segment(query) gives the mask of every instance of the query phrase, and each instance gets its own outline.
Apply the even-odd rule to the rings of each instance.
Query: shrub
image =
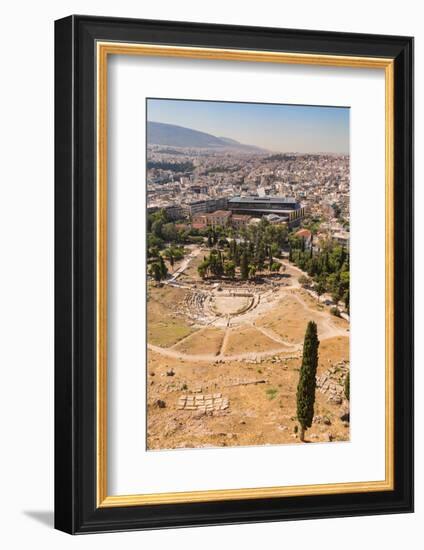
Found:
[[[266,390],[266,393],[269,400],[273,400],[276,396],[278,392],[279,391],[275,388],[270,388]]]
[[[350,401],[350,372],[349,370],[345,379],[344,388],[344,392],[347,400]]]
[[[311,285],[311,280],[310,278],[305,276],[306,275],[301,275],[298,279],[299,284],[304,288],[306,288]]]
[[[335,316],[337,317],[341,317],[341,313],[338,307],[336,306],[334,306],[330,308],[330,313]]]

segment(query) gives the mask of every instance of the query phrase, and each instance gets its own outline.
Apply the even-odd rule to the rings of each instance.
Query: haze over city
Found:
[[[349,335],[350,279],[349,256],[350,197],[349,108],[338,108],[174,100],[148,100],[146,131],[147,250],[146,259],[148,294],[147,306],[148,371],[147,450],[348,441],[350,437]]]
[[[241,143],[251,145],[275,152],[320,153],[349,154],[349,107],[331,107],[230,102],[154,99],[147,99],[147,115],[148,121],[175,125],[210,134],[217,137],[223,137],[236,140]]]

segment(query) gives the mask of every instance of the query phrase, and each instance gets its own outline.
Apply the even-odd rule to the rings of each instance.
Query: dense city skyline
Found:
[[[349,154],[349,107],[334,107],[226,102],[212,101],[148,99],[147,106],[147,117],[149,122],[158,122],[176,125],[207,133],[215,136],[228,138],[276,152],[323,153]]]

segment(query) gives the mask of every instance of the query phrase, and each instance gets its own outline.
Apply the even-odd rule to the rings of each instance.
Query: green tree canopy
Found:
[[[307,428],[311,427],[314,414],[314,410],[316,383],[316,374],[318,363],[318,354],[319,342],[317,332],[317,324],[313,321],[309,321],[306,331],[304,341],[302,363],[299,376],[299,380],[297,390],[297,416],[300,427],[300,440],[304,441],[304,433]]]

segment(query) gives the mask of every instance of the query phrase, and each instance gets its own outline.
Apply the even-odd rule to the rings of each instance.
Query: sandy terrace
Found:
[[[228,334],[226,336],[226,342],[223,348],[223,355],[231,355],[250,352],[260,352],[281,349],[281,345],[259,331],[256,328],[247,326],[242,326],[228,330]]]
[[[224,331],[216,328],[205,328],[199,330],[196,332],[181,340],[175,345],[173,347],[174,350],[187,354],[211,354],[216,355],[220,352],[224,336]]]

